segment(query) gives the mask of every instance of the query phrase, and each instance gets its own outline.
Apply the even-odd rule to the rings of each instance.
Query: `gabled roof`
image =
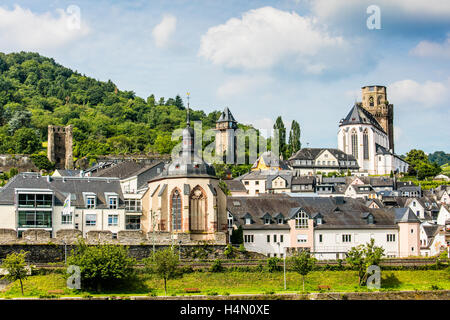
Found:
[[[72,195],[72,206],[85,207],[85,205],[83,193],[95,194],[97,198],[97,208],[108,208],[107,200],[105,195],[113,193],[119,196],[119,206],[124,200],[119,179],[115,178],[81,177],[58,177],[42,176],[37,173],[20,173],[9,180],[9,181],[0,191],[0,205],[10,205],[14,204],[15,194],[15,189],[31,189],[52,190],[54,193],[56,206],[62,206],[69,193]]]
[[[382,127],[372,114],[360,106],[359,104],[355,103],[351,110],[350,111],[345,118],[341,120],[340,125],[340,126],[354,124],[368,124],[372,125],[384,133],[386,133]]]
[[[131,177],[140,175],[141,173],[145,172],[158,165],[162,162],[156,162],[152,164],[147,164],[143,162],[129,161],[125,161],[98,171],[92,174],[92,176],[101,177],[116,177],[120,179],[126,179]]]
[[[394,211],[395,216],[395,220],[397,223],[400,222],[416,222],[420,223],[420,221],[417,217],[412,211],[409,207],[407,208],[395,208],[391,209]]]
[[[224,180],[225,184],[226,184],[229,191],[232,192],[247,192],[247,190],[244,185],[240,180]]]
[[[306,185],[315,184],[316,180],[317,179],[313,176],[294,176],[293,178],[292,176],[291,184],[294,185]]]
[[[222,113],[217,121],[218,122],[237,122],[231,113],[228,107],[226,107]]]
[[[344,153],[343,151],[338,149],[332,148],[303,148],[298,151],[293,155],[288,159],[290,160],[292,165],[292,160],[315,160],[319,155],[325,151],[326,151],[330,152],[338,161],[338,165],[340,160],[341,161],[356,161],[355,157],[353,155]],[[350,169],[353,166],[349,166]]]

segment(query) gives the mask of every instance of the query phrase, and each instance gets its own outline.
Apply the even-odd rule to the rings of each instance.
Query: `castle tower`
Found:
[[[73,155],[72,151],[73,141],[73,137],[72,133],[73,127],[70,125],[65,127],[61,126],[48,125],[48,137],[47,156],[50,161],[55,163],[56,169],[73,169]]]
[[[387,134],[389,141],[389,147],[394,153],[394,139],[393,116],[393,105],[388,102],[387,98],[386,87],[377,85],[375,86],[366,86],[362,87],[362,107],[371,113],[379,123]]]
[[[237,122],[234,118],[227,106],[219,118],[216,123],[216,137],[215,141],[216,145],[216,149],[215,153],[217,157],[218,156],[226,157],[226,163],[234,163],[236,158],[236,142],[235,131],[237,128]]]

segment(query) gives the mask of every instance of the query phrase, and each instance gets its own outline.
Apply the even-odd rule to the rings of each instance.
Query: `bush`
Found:
[[[213,273],[219,272],[223,272],[224,270],[224,269],[220,260],[218,259],[214,261],[210,268],[210,272],[215,272]]]
[[[239,251],[244,254],[248,252],[247,251],[244,245],[241,243],[239,247]]]
[[[272,257],[267,259],[267,268],[269,272],[281,271],[281,267],[278,265],[280,262],[282,260],[276,257]]]
[[[224,254],[228,260],[234,256],[233,247],[232,248],[231,244],[228,244],[224,251]]]
[[[128,256],[128,247],[108,244],[103,245],[87,246],[84,241],[80,241],[76,250],[72,250],[71,254],[67,259],[68,266],[73,265],[80,267],[81,275],[81,283],[83,287],[100,291],[104,288],[112,289],[118,285],[124,283],[135,275],[133,268],[136,262],[135,259]]]

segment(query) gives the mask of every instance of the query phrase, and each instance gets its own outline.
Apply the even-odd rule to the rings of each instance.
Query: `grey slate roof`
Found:
[[[156,166],[162,162],[158,162],[150,165],[142,162],[130,161],[124,161],[110,167],[104,168],[106,169],[101,169],[93,174],[93,176],[100,177],[116,177],[120,179],[124,179],[138,175]]]
[[[228,107],[226,107],[222,113],[217,121],[218,122],[236,122],[236,121]]]
[[[315,184],[316,180],[314,176],[293,176],[292,179],[291,184],[294,185],[306,185]]]
[[[260,225],[264,225],[261,219],[267,212],[273,217],[277,214],[281,213],[286,219],[293,208],[301,208],[312,217],[319,213],[323,218],[323,224],[315,226],[318,229],[342,229],[347,228],[351,229],[392,228],[397,228],[395,215],[393,211],[385,209],[370,209],[364,205],[364,201],[356,199],[348,198],[339,199],[326,197],[293,197],[279,194],[275,195],[261,194],[257,197],[229,197],[227,201],[227,210],[234,215],[238,222],[242,225],[243,229],[268,228]],[[371,213],[374,218],[374,224],[368,224],[367,220],[360,215],[365,212]],[[243,218],[246,214],[250,214],[256,223],[249,225],[245,225]]]
[[[97,208],[107,208],[108,204],[106,198],[105,193],[116,193],[119,198],[119,206],[124,204],[124,198],[121,189],[119,179],[115,178],[72,177],[54,177],[42,176],[36,173],[20,173],[12,178],[0,192],[0,205],[14,205],[15,188],[32,189],[46,189],[54,191],[55,197],[55,206],[62,206],[69,193],[72,194],[72,205],[79,207],[85,207],[83,195],[85,192],[95,193],[97,197]]]
[[[420,224],[420,221],[410,208],[393,208],[390,210],[393,210],[395,214],[395,221],[398,222],[419,222]]]
[[[372,114],[360,106],[359,104],[355,103],[355,104],[345,118],[341,120],[340,125],[340,126],[352,124],[370,124],[377,128],[379,130],[385,133],[386,133],[382,127]]]
[[[232,191],[239,192],[247,192],[247,190],[243,184],[240,180],[224,180],[224,181],[227,186],[229,191],[234,192]]]

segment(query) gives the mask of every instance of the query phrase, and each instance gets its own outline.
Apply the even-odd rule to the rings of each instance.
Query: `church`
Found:
[[[226,195],[219,186],[219,181],[212,166],[204,161],[194,150],[194,131],[190,124],[188,107],[186,128],[182,131],[182,147],[177,157],[165,167],[162,173],[148,182],[147,200],[149,204],[149,211],[148,218],[149,230],[154,230],[163,233],[170,233],[172,239],[181,244],[194,243],[201,241],[208,241],[217,244],[227,244],[227,228]]]
[[[359,171],[373,175],[381,175],[393,173],[403,173],[408,171],[408,163],[394,153],[393,105],[388,103],[386,91],[386,86],[376,86],[366,86],[362,87],[362,102],[355,103],[345,118],[340,121],[338,135],[338,149],[353,156],[357,160],[359,167]]]

